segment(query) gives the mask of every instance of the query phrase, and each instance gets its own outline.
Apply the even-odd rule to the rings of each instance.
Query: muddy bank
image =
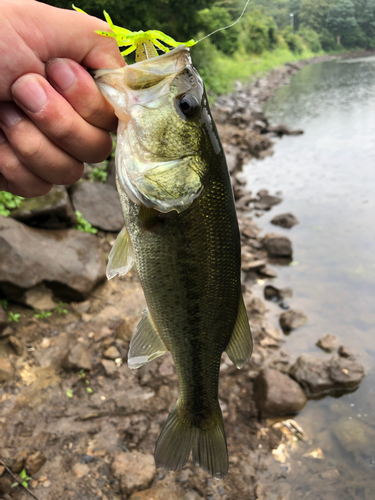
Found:
[[[16,475],[24,470],[32,479],[28,480],[31,491],[41,499],[184,499],[295,499],[294,491],[283,478],[289,473],[287,456],[295,446],[305,451],[299,472],[306,472],[313,457],[319,455],[313,437],[286,419],[304,406],[308,397],[327,394],[331,391],[352,390],[364,374],[349,351],[343,347],[336,355],[340,343],[330,339],[321,340],[327,352],[318,370],[322,380],[314,380],[317,360],[305,359],[292,366],[290,356],[284,348],[285,335],[309,322],[303,311],[294,310],[292,291],[286,287],[279,290],[271,284],[279,265],[288,265],[293,259],[293,232],[289,238],[276,234],[263,235],[255,220],[264,210],[282,211],[282,199],[273,192],[250,193],[239,174],[241,162],[235,152],[236,166],[231,169],[241,232],[243,259],[242,264],[244,298],[254,337],[255,349],[250,363],[239,372],[224,355],[222,363],[219,393],[227,435],[230,466],[228,477],[219,483],[189,462],[183,470],[173,473],[155,469],[152,456],[155,442],[178,392],[175,370],[170,356],[164,356],[133,372],[126,365],[127,350],[131,336],[145,306],[142,290],[134,272],[121,279],[85,285],[85,301],[70,302],[72,292],[57,272],[53,286],[44,277],[29,288],[25,281],[9,286],[9,276],[0,278],[3,293],[13,291],[13,297],[0,319],[0,375],[3,381],[0,394],[1,458]],[[314,462],[315,481],[322,482],[321,499],[341,478],[335,466],[319,459]],[[240,136],[240,144],[254,144],[247,134],[258,131],[253,127],[233,124],[234,130],[220,124],[225,150],[241,147],[234,143]],[[101,229],[99,220],[91,219],[91,223],[100,229],[96,235],[90,235],[98,247],[93,258],[98,264],[114,243],[115,234]],[[0,465],[0,488],[3,498],[25,499],[31,496],[19,486],[10,488],[14,480]],[[267,321],[267,300],[277,302],[280,307],[280,328],[271,328]],[[346,429],[344,422],[337,430],[337,440],[350,448],[354,444],[350,439],[360,428]],[[256,282],[264,283],[264,300],[255,297],[251,289]],[[72,263],[66,262],[79,277],[91,266],[76,269]],[[70,257],[75,260],[84,254],[84,245]],[[68,220],[64,231],[75,231]],[[33,232],[41,230],[38,222],[33,222]],[[9,311],[19,320],[8,322]],[[296,221],[285,213],[284,221]],[[102,203],[107,204],[108,197],[103,193]],[[74,192],[68,198],[74,206]],[[269,132],[259,134],[263,141]],[[278,482],[270,486],[273,475]]]

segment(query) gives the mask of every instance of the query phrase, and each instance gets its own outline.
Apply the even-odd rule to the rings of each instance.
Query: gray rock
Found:
[[[120,202],[117,192],[114,187],[109,184],[94,183],[86,182],[81,182],[74,185],[71,192],[72,200],[75,210],[79,211],[87,221],[91,223],[94,227],[107,231],[112,231],[117,232],[121,230],[124,224]]]
[[[117,374],[118,374],[118,368],[113,360],[104,359],[100,361],[104,369],[106,376],[111,377]]]
[[[28,225],[38,227],[52,229],[58,229],[73,226],[76,222],[76,217],[65,186],[54,186],[49,193],[40,197],[25,199],[22,203],[20,207],[11,212],[10,217],[23,222]]]
[[[344,392],[349,391],[358,386],[364,376],[364,367],[354,360],[337,357],[332,357],[330,360],[326,361],[311,355],[305,354],[298,358],[296,362],[290,369],[290,375],[300,383],[309,397],[337,392]]]
[[[4,330],[8,324],[8,315],[4,309],[3,308],[1,304],[0,305],[0,332]]]
[[[265,267],[264,267],[259,270],[259,274],[260,274],[266,277],[272,278],[276,278],[277,276],[277,272],[273,269],[267,266]]]
[[[121,357],[121,355],[119,351],[116,346],[111,346],[107,348],[104,353],[104,357],[107,359],[114,360]]]
[[[299,224],[298,220],[293,214],[289,213],[284,213],[286,214],[281,214],[275,217],[271,220],[271,223],[275,225],[290,229],[291,228],[295,225]]]
[[[264,296],[266,300],[277,302],[277,301],[292,297],[293,293],[292,289],[290,287],[286,287],[282,289],[280,289],[271,285],[266,285],[264,289]]]
[[[354,358],[354,353],[348,347],[344,346],[340,346],[338,349],[338,353],[341,357],[346,358]]]
[[[259,198],[259,200],[253,206],[257,209],[268,210],[272,208],[274,206],[282,202],[283,201],[281,197],[270,195],[267,190],[262,190],[257,193]],[[260,204],[261,205],[266,208],[260,208]]]
[[[275,234],[268,234],[264,237],[263,242],[264,247],[270,257],[292,257],[293,251],[291,241],[287,237]]]
[[[254,382],[254,398],[262,417],[273,417],[294,414],[302,410],[307,401],[306,395],[299,384],[288,375],[286,375],[277,370],[270,368],[265,368],[260,371],[258,376]]]
[[[62,367],[67,370],[70,370],[74,371],[83,369],[89,371],[91,370],[91,358],[90,354],[86,348],[81,343],[77,343],[69,349],[69,350],[62,362]]]
[[[112,465],[112,472],[115,478],[119,480],[121,492],[128,495],[134,491],[143,490],[149,487],[156,475],[156,471],[153,454],[143,454],[137,451],[133,451],[131,452],[125,452],[118,454]]]
[[[336,350],[338,346],[338,340],[336,336],[328,334],[328,335],[319,339],[316,344],[319,347],[323,350],[327,352],[332,352]]]
[[[14,370],[10,362],[7,358],[1,358],[0,361],[0,382],[3,382],[8,381],[12,379],[14,374]]]
[[[41,311],[48,311],[52,310],[56,307],[56,303],[53,299],[53,294],[52,290],[48,288],[44,283],[41,283],[26,291],[24,295],[23,302],[34,309]]]
[[[307,322],[307,317],[302,311],[289,309],[281,314],[279,319],[280,325],[284,332],[289,332],[302,326]]]
[[[105,255],[100,245],[100,241],[93,235],[70,229],[56,231],[31,228],[11,218],[0,217],[0,289],[6,296],[22,301],[22,296],[25,291],[43,282],[47,284],[61,300],[83,300],[98,283],[105,280]]]

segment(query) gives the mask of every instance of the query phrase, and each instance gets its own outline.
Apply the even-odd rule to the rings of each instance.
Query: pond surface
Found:
[[[338,336],[340,345],[348,346],[365,366],[366,376],[357,391],[337,399],[328,397],[319,401],[311,401],[296,419],[311,439],[311,445],[303,445],[290,461],[290,468],[283,478],[274,481],[287,483],[291,500],[308,499],[320,500],[375,499],[375,56],[317,64],[306,67],[291,79],[291,84],[280,89],[264,111],[272,124],[286,123],[291,128],[301,128],[306,132],[301,136],[284,137],[275,144],[274,155],[261,161],[252,161],[244,169],[249,188],[254,192],[266,188],[273,194],[280,191],[285,201],[262,216],[259,223],[265,231],[287,234],[293,242],[295,266],[277,266],[278,278],[273,282],[277,287],[293,287],[294,297],[288,301],[291,307],[304,310],[309,319],[308,323],[287,337],[285,347],[295,357],[306,352],[320,352],[322,357],[329,357],[315,346],[317,340],[328,333]],[[275,215],[291,211],[301,223],[288,231],[269,223]],[[302,458],[303,453],[314,448],[321,448],[325,459]],[[266,302],[275,323],[281,311],[276,305]]]

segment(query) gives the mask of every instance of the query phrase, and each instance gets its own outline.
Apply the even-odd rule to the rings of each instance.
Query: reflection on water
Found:
[[[283,478],[278,477],[272,488],[289,486],[290,500],[309,499],[320,500],[375,499],[375,199],[375,57],[371,57],[307,66],[292,79],[290,86],[282,88],[265,111],[272,124],[284,122],[290,127],[305,129],[305,135],[297,137],[285,137],[275,145],[275,154],[261,162],[251,162],[244,170],[252,191],[266,188],[273,192],[282,191],[285,201],[263,216],[261,222],[266,232],[284,233],[292,238],[294,249],[294,259],[299,264],[292,267],[279,267],[275,286],[292,286],[295,295],[289,302],[292,307],[302,309],[308,316],[309,322],[287,338],[286,348],[295,358],[303,352],[319,352],[315,344],[319,338],[329,333],[338,336],[341,345],[346,345],[359,357],[366,369],[366,376],[357,392],[335,399],[327,397],[320,401],[310,401],[305,409],[296,419],[313,441],[311,445],[304,444],[291,460],[290,468]],[[273,226],[269,222],[276,214],[291,212],[300,220],[300,224],[289,230]],[[318,447],[323,451],[324,460],[316,460],[302,457],[306,450]],[[276,324],[281,311],[276,304],[267,303]]]

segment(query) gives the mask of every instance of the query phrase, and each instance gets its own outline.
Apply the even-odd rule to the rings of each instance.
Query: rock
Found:
[[[98,239],[93,235],[70,229],[56,231],[31,228],[11,218],[0,217],[0,289],[7,297],[20,299],[25,291],[43,282],[47,284],[63,300],[82,300],[87,296],[94,286],[105,279],[105,256]]]
[[[258,376],[254,382],[254,398],[262,417],[273,417],[294,414],[302,410],[307,401],[306,396],[300,385],[288,376],[272,368],[265,368],[260,371]]]
[[[121,492],[128,495],[137,490],[147,489],[151,484],[156,475],[156,471],[153,454],[144,454],[137,451],[132,452],[125,452],[118,454],[112,465],[112,472],[115,478],[119,480]]]
[[[1,304],[0,305],[0,332],[1,332],[7,327],[8,323],[8,316],[6,312],[3,308]]]
[[[8,338],[8,342],[18,356],[22,356],[22,355],[24,351],[24,347],[20,340],[13,336],[11,336]]]
[[[91,223],[94,227],[107,231],[112,231],[117,232],[121,230],[124,224],[121,206],[117,192],[115,188],[109,184],[85,182],[81,182],[74,185],[71,191],[72,201],[74,208],[80,212],[87,221]]]
[[[0,328],[0,338],[4,338],[13,334],[14,333],[13,329],[9,326],[6,326],[2,332]]]
[[[271,268],[267,266],[260,269],[259,270],[259,274],[261,274],[263,276],[271,278],[276,278],[277,276],[277,272]]]
[[[18,473],[22,471],[24,469],[24,465],[27,458],[30,454],[30,450],[28,449],[24,449],[20,451],[19,451],[13,459],[11,467],[11,469],[14,473]]]
[[[94,335],[94,341],[97,342],[101,342],[105,340],[110,339],[110,342],[113,343],[113,331],[106,326],[104,326],[101,330],[97,331]]]
[[[293,293],[292,289],[288,287],[286,287],[282,289],[280,289],[271,285],[267,285],[264,289],[264,296],[266,300],[277,302],[286,298],[288,298],[292,297]]]
[[[298,358],[296,362],[290,369],[290,375],[302,385],[308,397],[332,393],[339,391],[344,392],[352,389],[358,385],[364,376],[364,368],[354,360],[349,360],[342,358],[334,357],[327,361],[308,354],[304,354]]]
[[[32,476],[40,470],[46,461],[46,457],[44,455],[41,451],[36,451],[27,457],[25,464],[25,469],[28,475]]]
[[[354,354],[348,347],[344,346],[340,346],[338,349],[338,355],[344,358],[354,358]]]
[[[114,360],[121,357],[121,355],[118,349],[114,346],[109,346],[104,353],[104,357],[111,360]]]
[[[347,359],[340,357],[335,357],[331,359],[329,367],[329,374],[332,381],[340,388],[353,388],[359,385],[365,374],[364,367],[357,362],[356,360],[352,359]]]
[[[268,191],[266,190],[262,190],[257,193],[259,198],[259,200],[254,204],[254,208],[261,210],[269,210],[274,206],[282,202],[283,201],[281,197],[269,195]]]
[[[290,229],[291,228],[295,225],[299,224],[298,220],[293,214],[289,213],[285,213],[274,217],[271,221],[272,224],[286,228]]]
[[[115,363],[111,360],[104,359],[100,361],[104,369],[106,376],[111,377],[117,374],[118,373],[118,369]]]
[[[69,349],[69,350],[62,362],[62,367],[67,370],[78,371],[82,369],[90,371],[92,366],[91,363],[91,357],[89,351],[85,348],[83,344],[77,343]]]
[[[250,315],[256,315],[260,316],[264,315],[266,311],[266,307],[263,301],[259,298],[256,297],[251,299],[248,303],[244,303],[247,311]]]
[[[286,237],[272,233],[266,235],[263,240],[263,244],[265,249],[269,255],[269,256],[274,257],[291,257],[293,253],[291,241]]]
[[[83,477],[88,475],[90,471],[90,467],[87,464],[78,462],[73,465],[72,469],[77,478],[79,479]]]
[[[28,225],[41,228],[56,229],[64,228],[73,226],[76,222],[76,217],[65,186],[53,186],[49,193],[43,196],[34,198],[24,199],[20,207],[11,212],[10,217],[11,217]]]
[[[244,261],[241,266],[242,270],[247,272],[252,271],[258,270],[266,266],[266,260],[262,259],[258,259],[260,260],[252,260]]]
[[[119,326],[117,329],[116,334],[116,339],[120,339],[127,342],[130,342],[134,332],[134,330],[130,324],[127,320],[124,320]]]
[[[288,311],[283,312],[280,316],[279,320],[281,328],[283,329],[284,333],[289,332],[292,330],[299,328],[304,325],[307,321],[307,317],[302,311],[289,309]]]
[[[132,494],[129,500],[181,500],[181,496],[176,494],[170,487],[159,482],[155,487],[142,491]]]
[[[0,382],[3,382],[8,381],[12,379],[14,374],[14,370],[10,362],[7,358],[1,358],[0,361]]]
[[[9,478],[5,477],[0,477],[0,493],[1,495],[5,495],[11,493],[12,491],[12,482]],[[10,497],[8,498],[12,498],[14,497]]]
[[[286,124],[279,124],[281,125],[274,126],[270,126],[267,128],[267,132],[270,132],[274,134],[279,137],[281,137],[284,135],[300,135],[304,133],[304,131],[300,129],[294,130],[289,129]]]
[[[336,336],[328,334],[328,335],[319,339],[316,344],[319,347],[323,350],[327,352],[332,352],[336,350],[338,345],[338,340]]]
[[[23,302],[28,306],[40,311],[45,311],[52,310],[56,307],[56,303],[53,299],[53,293],[51,289],[47,288],[44,283],[41,283],[26,291],[24,295]]]

